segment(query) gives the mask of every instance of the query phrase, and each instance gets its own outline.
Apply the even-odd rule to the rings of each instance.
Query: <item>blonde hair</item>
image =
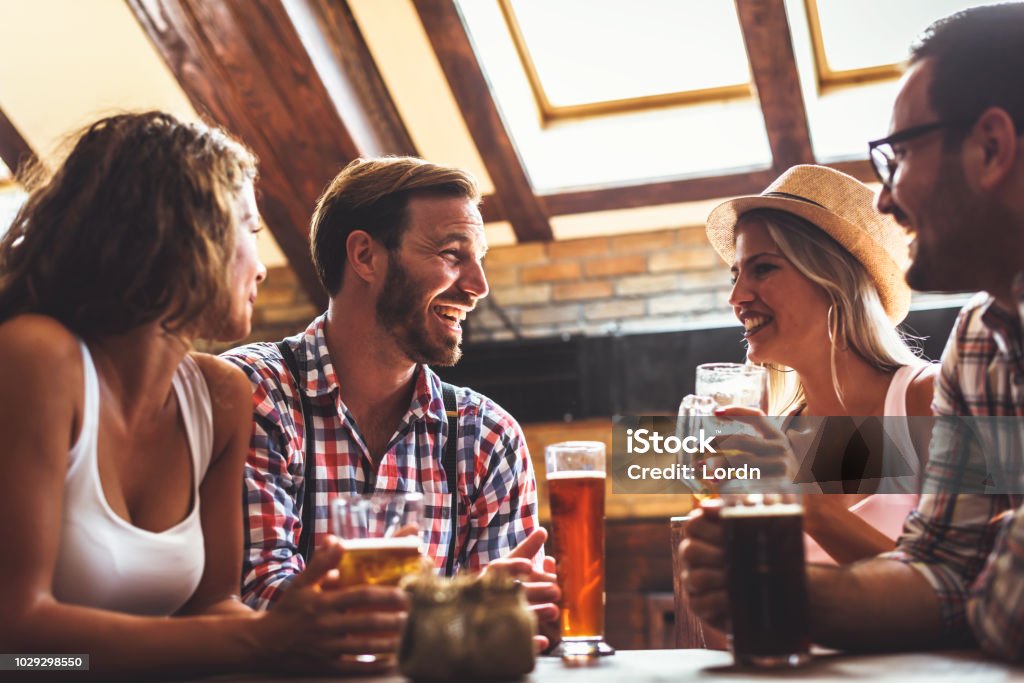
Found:
[[[346,166],[330,183],[319,199],[311,223],[311,239],[312,257],[322,284],[331,297],[340,290],[347,256],[346,242],[350,233],[357,229],[364,230],[392,252],[398,248],[406,226],[406,210],[409,198],[414,195],[449,196],[479,202],[479,189],[472,175],[457,168],[441,166],[413,157],[384,157],[373,159],[356,159]]]
[[[740,220],[759,219],[780,251],[799,272],[824,291],[830,302],[828,326],[831,343],[830,368],[833,385],[839,400],[843,402],[843,392],[836,373],[836,351],[848,348],[881,372],[893,372],[903,365],[914,365],[922,362],[917,351],[908,345],[908,337],[902,335],[889,319],[882,304],[876,287],[863,265],[848,251],[832,238],[807,220],[787,212],[769,209],[757,209],[744,214]],[[765,363],[768,374],[768,394],[769,414],[782,415],[802,406],[805,400],[804,389],[795,372],[788,367]]]

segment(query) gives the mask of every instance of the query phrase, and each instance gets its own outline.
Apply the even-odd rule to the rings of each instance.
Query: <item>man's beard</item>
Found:
[[[401,351],[411,360],[416,363],[440,366],[454,366],[462,356],[460,340],[445,336],[442,340],[431,341],[427,321],[428,308],[421,299],[414,282],[395,256],[388,253],[389,275],[376,305],[377,322],[395,341]]]
[[[960,164],[958,155],[947,153],[944,158],[925,214],[933,220],[917,231],[917,252],[906,274],[906,281],[911,288],[918,291],[960,292],[984,289],[985,245],[980,241],[991,238],[991,229],[1007,218],[1000,209],[982,200],[970,190]],[[923,233],[930,237],[929,242],[922,239]]]

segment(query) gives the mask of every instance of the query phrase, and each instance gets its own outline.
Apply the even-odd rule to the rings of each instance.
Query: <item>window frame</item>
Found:
[[[903,64],[897,63],[841,70],[832,69],[828,62],[818,7],[818,0],[802,0],[807,17],[815,71],[815,81],[818,92],[823,93],[837,88],[899,78],[903,72]]]
[[[752,77],[744,84],[734,84],[709,88],[599,101],[572,105],[553,105],[544,89],[537,67],[530,54],[522,28],[517,19],[511,0],[498,0],[498,4],[538,108],[542,125],[569,119],[642,111],[665,107],[709,102],[752,98],[754,94]]]

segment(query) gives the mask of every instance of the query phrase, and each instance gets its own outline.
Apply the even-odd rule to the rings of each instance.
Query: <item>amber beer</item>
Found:
[[[341,542],[344,551],[339,565],[340,581],[343,586],[372,585],[381,585],[392,586],[397,585],[402,577],[417,572],[421,565],[420,543],[418,536],[404,536],[400,537],[349,539]]]
[[[340,585],[345,588],[363,585],[395,586],[405,575],[417,572],[421,565],[420,539],[419,532],[422,513],[422,493],[379,493],[367,496],[349,493],[336,496],[331,502],[333,532],[339,537],[343,552],[338,568]],[[342,661],[364,663],[376,662],[393,663],[397,655],[394,651],[341,655]],[[361,611],[373,611],[372,607]]]
[[[566,640],[601,640],[604,632],[604,533],[605,473],[601,471],[566,471],[548,474],[553,540],[559,558],[558,573],[562,594],[561,613],[562,637]]]
[[[795,666],[808,660],[810,643],[802,526],[803,509],[800,503],[779,503],[775,504],[726,506],[720,510],[726,539],[727,581],[731,616],[733,653],[737,663],[768,667]]]

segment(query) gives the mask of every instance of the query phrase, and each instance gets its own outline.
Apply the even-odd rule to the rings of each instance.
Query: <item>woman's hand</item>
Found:
[[[763,477],[783,478],[794,482],[800,469],[789,440],[784,433],[773,424],[773,419],[768,417],[759,409],[737,406],[728,406],[715,410],[715,417],[728,421],[750,426],[757,434],[743,433],[716,436],[715,445],[718,454],[707,459],[708,465],[723,466],[733,466],[747,465],[758,468]]]
[[[278,671],[303,672],[372,673],[393,667],[394,661],[358,662],[342,656],[372,653],[396,653],[402,628],[406,620],[409,604],[404,592],[396,587],[364,586],[324,590],[323,585],[330,584],[329,576],[340,562],[343,551],[336,538],[331,537],[318,549],[307,569],[294,579],[277,604],[261,621],[256,644],[270,666]]]

